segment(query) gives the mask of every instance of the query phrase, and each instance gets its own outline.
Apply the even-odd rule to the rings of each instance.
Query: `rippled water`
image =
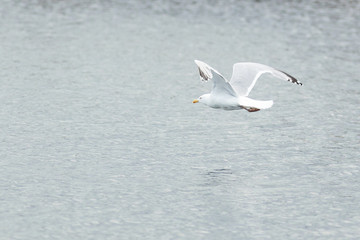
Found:
[[[0,35],[0,137],[0,239],[357,239],[360,235],[360,164],[359,160],[360,72],[360,5],[359,1],[187,1],[20,1],[7,0],[0,3],[1,24]],[[215,110],[190,101],[211,89],[211,84],[200,83],[193,59],[202,59],[229,78],[233,62],[250,61],[263,63],[287,71],[305,84],[301,87],[265,76],[256,85],[251,96],[260,99],[273,99],[275,103],[271,109],[257,112]]]

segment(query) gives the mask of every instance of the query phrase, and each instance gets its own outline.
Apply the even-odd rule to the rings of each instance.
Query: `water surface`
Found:
[[[0,225],[1,239],[357,239],[360,235],[360,207],[359,119],[360,7],[359,1],[334,1],[305,3],[300,1],[197,1],[181,3],[176,1],[37,1],[3,1],[0,5],[2,20],[0,24],[0,82],[0,160]],[[286,71],[305,84],[301,87],[266,76],[260,79],[250,96],[259,99],[273,99],[276,104],[270,109],[254,113],[243,111],[222,111],[191,103],[193,99],[209,91],[212,84],[200,83],[194,59],[204,60],[230,79],[232,63],[243,61],[260,62]]]

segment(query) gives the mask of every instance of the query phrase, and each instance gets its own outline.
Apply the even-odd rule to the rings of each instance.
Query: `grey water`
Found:
[[[360,2],[344,0],[316,1],[253,1],[249,0],[239,1],[162,1],[108,1],[2,0],[0,7],[0,239],[360,239],[360,26]],[[299,79],[305,85],[299,86],[267,76],[261,77],[250,96],[256,99],[275,100],[272,108],[257,112],[216,110],[200,104],[192,104],[193,99],[211,90],[211,83],[200,82],[194,59],[203,60],[230,79],[233,63],[244,61],[260,62],[282,70]]]

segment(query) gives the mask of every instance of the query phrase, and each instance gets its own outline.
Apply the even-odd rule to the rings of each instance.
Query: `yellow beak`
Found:
[[[198,103],[199,101],[200,100],[197,99],[193,100],[193,103]]]

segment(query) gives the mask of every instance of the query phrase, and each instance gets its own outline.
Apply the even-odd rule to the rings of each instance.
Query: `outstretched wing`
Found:
[[[300,85],[303,85],[299,81],[290,75],[286,73],[265,65],[257,63],[244,62],[242,63],[237,63],[233,65],[233,71],[232,76],[230,80],[231,85],[239,96],[248,96],[250,92],[254,86],[257,80],[261,75],[265,73],[269,73],[278,78]]]
[[[216,70],[211,67],[205,63],[201,61],[197,60],[194,60],[197,66],[199,71],[200,77],[202,81],[206,81],[212,80],[213,82],[212,94],[220,95],[223,94],[230,95],[235,97],[237,96],[236,92],[226,79]]]

